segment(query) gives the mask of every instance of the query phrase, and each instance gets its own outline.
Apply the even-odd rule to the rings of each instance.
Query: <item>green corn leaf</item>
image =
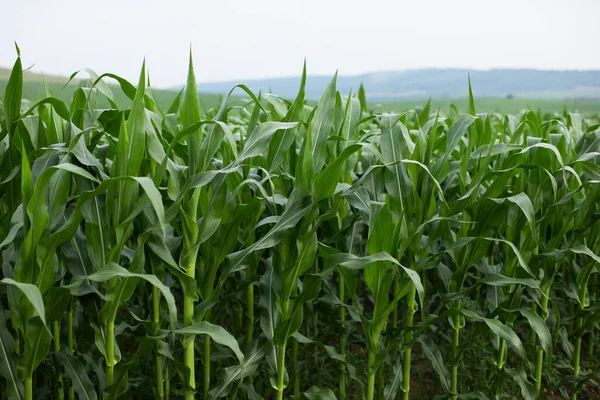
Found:
[[[366,113],[368,109],[367,105],[366,96],[363,84],[361,83],[359,87],[358,93],[358,97],[360,101],[361,107],[362,112]]]
[[[181,118],[184,128],[188,128],[200,122],[201,119],[196,81],[192,57],[192,53],[190,48],[187,83],[183,93],[183,100],[179,109]],[[197,126],[189,136],[189,167],[193,174],[200,172],[200,163],[199,159],[200,151],[200,147],[202,139],[202,132]]]
[[[429,119],[430,112],[431,108],[431,96],[419,114],[418,118],[419,124],[420,127],[426,126],[425,125]]]
[[[63,348],[60,352],[54,353],[59,363],[64,367],[65,375],[71,382],[75,391],[80,399],[92,400],[97,399],[97,395],[91,380],[88,376],[85,369],[78,358],[70,354],[66,348]]]
[[[127,163],[127,175],[137,176],[143,159],[145,148],[145,117],[146,119],[145,103],[146,69],[144,60],[142,66],[137,89],[130,113],[127,119],[126,131],[129,137],[127,149],[121,155]]]
[[[32,377],[35,370],[42,361],[47,357],[50,346],[51,338],[50,332],[45,323],[39,317],[35,317],[28,322],[25,339],[25,349],[23,357],[19,360],[17,368],[18,374],[24,379]]]
[[[15,132],[16,124],[20,114],[21,103],[23,87],[23,73],[20,55],[15,62],[4,93],[4,112],[8,134],[12,136]]]
[[[548,327],[542,318],[534,311],[531,309],[520,308],[520,313],[528,320],[529,324],[539,338],[541,346],[546,354],[551,354],[552,350],[552,339],[550,331]]]
[[[399,266],[408,276],[417,289],[417,293],[421,302],[424,298],[424,289],[419,276],[417,272],[403,266],[394,258],[386,252],[381,252],[368,256],[360,257],[350,254],[339,253],[331,256],[326,260],[325,267],[318,275],[325,276],[333,272],[338,265],[353,270],[362,269],[371,264],[378,262],[384,261],[393,263]]]
[[[450,374],[448,370],[445,365],[440,352],[438,348],[432,339],[428,336],[422,335],[417,340],[421,345],[427,357],[432,364],[435,371],[438,375],[442,386],[445,391],[448,392],[450,391]]]
[[[534,386],[527,380],[527,376],[525,372],[522,368],[512,369],[508,368],[506,371],[514,380],[521,389],[521,394],[525,400],[536,400],[536,395]]]
[[[0,310],[0,375],[5,379],[6,383],[5,387],[8,398],[11,399],[23,400],[23,383],[18,379],[16,370],[17,360],[17,356],[14,339],[10,334],[6,326],[6,321],[4,311],[1,307]]]
[[[174,332],[176,328],[177,310],[174,298],[168,287],[163,284],[155,275],[146,274],[132,273],[120,266],[114,263],[108,263],[104,268],[90,275],[83,277],[75,277],[70,285],[64,286],[70,290],[78,288],[82,284],[85,279],[94,282],[106,282],[116,277],[120,277],[125,279],[130,278],[137,278],[145,280],[157,288],[158,288],[167,303],[168,306],[171,328]]]
[[[68,109],[64,102],[57,98],[53,97],[49,97],[39,101],[32,106],[27,111],[20,115],[19,119],[21,120],[30,115],[34,112],[34,110],[41,106],[45,104],[51,105],[58,116],[69,122],[70,118],[70,114]]]
[[[489,398],[484,393],[477,391],[479,392],[463,393],[459,394],[458,398],[460,399],[471,400],[488,400]]]
[[[233,383],[252,375],[259,367],[265,356],[264,352],[265,348],[265,344],[259,345],[254,344],[252,347],[246,354],[244,358],[244,364],[225,368],[222,378],[218,385],[209,391],[209,399],[216,399],[224,397],[228,395]]]
[[[326,158],[327,148],[326,143],[332,127],[334,116],[334,111],[336,91],[337,71],[325,90],[317,106],[316,111],[312,120],[312,133],[313,137],[312,144],[312,156],[314,164],[313,168],[316,173],[320,172]]]
[[[300,329],[303,318],[303,310],[305,303],[312,301],[317,297],[320,291],[322,278],[315,275],[308,275],[304,280],[302,293],[296,298],[292,299],[291,312],[287,315],[282,315],[283,320],[275,328],[275,334],[273,342],[276,346],[286,343],[291,336]]]
[[[535,289],[540,289],[538,282],[532,279],[526,278],[527,279],[511,278],[503,275],[491,273],[485,276],[481,281],[483,283],[492,286],[504,286],[521,285],[529,287]]]
[[[469,73],[468,80],[468,96],[469,100],[468,113],[471,115],[476,115],[476,112],[471,83],[470,75]]]
[[[313,195],[315,203],[328,198],[332,196],[339,181],[342,173],[345,162],[348,158],[362,148],[360,144],[355,144],[348,147],[333,161],[324,169],[315,176],[314,190]]]
[[[323,389],[312,386],[306,393],[305,391],[303,395],[306,399],[311,400],[338,400],[334,393],[331,389]]]
[[[246,142],[242,151],[238,157],[237,162],[240,163],[248,158],[260,155],[269,144],[271,139],[275,133],[282,130],[286,130],[294,128],[297,124],[296,122],[289,122],[287,123],[270,121],[260,124],[257,128],[253,130],[250,136]]]
[[[396,398],[397,391],[401,385],[402,381],[402,365],[399,359],[393,366],[392,380],[385,386],[384,391],[384,400],[392,400]]]
[[[64,288],[60,287],[54,287],[48,291],[45,296],[46,298],[46,319],[47,323],[58,321],[62,318],[66,311],[69,305],[71,299],[70,295],[70,291]]]
[[[287,207],[285,211],[269,231],[252,245],[244,250],[232,254],[227,257],[227,264],[224,271],[228,274],[234,272],[240,267],[248,255],[255,251],[270,248],[278,244],[281,240],[284,232],[291,227],[296,225],[301,218],[305,215],[312,206],[312,202],[310,197],[304,197],[295,202]]]
[[[536,230],[535,225],[535,213],[533,205],[530,198],[524,193],[519,193],[519,194],[502,199],[491,199],[499,203],[505,200],[513,203],[519,207],[525,216],[529,225],[529,227],[534,238],[537,238]]]
[[[27,283],[18,282],[10,278],[3,278],[0,282],[4,284],[13,286],[20,290],[27,299],[39,317],[41,321],[46,328],[49,333],[50,331],[46,324],[45,309],[43,300],[41,294],[39,290],[35,285]]]
[[[244,355],[241,351],[238,343],[232,335],[223,328],[221,326],[215,325],[205,321],[201,321],[187,327],[178,329],[175,332],[182,335],[209,335],[215,342],[225,346],[232,350],[238,359],[240,365],[244,365]]]
[[[500,321],[496,319],[483,318],[471,311],[465,310],[461,310],[461,313],[466,317],[473,320],[485,322],[486,325],[497,335],[503,339],[518,351],[519,355],[525,360],[527,360],[526,352],[524,347],[521,341],[514,331]]]

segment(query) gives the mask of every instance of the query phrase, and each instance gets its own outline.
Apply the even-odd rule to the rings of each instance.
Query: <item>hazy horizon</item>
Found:
[[[447,68],[477,70],[505,69],[570,70],[600,70],[600,53],[594,51],[600,28],[595,19],[600,13],[600,2],[588,0],[564,1],[528,1],[482,2],[471,0],[420,3],[378,0],[367,3],[356,1],[287,1],[264,0],[252,2],[233,0],[205,4],[177,1],[166,4],[157,0],[85,2],[70,0],[54,3],[33,0],[28,2],[2,3],[0,10],[6,18],[0,28],[0,66],[10,68],[16,56],[13,40],[18,42],[25,68],[35,64],[32,71],[67,76],[76,70],[90,68],[100,73],[111,72],[135,81],[144,56],[154,87],[173,87],[185,82],[190,44],[193,50],[197,80],[202,83],[300,76],[305,57],[309,75],[332,76],[337,69],[342,76],[355,76],[367,73]]]

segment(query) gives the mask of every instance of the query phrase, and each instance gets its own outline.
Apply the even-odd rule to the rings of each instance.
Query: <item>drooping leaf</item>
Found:
[[[66,348],[63,348],[60,352],[54,353],[58,361],[64,368],[66,378],[70,379],[74,389],[80,399],[92,400],[97,399],[96,391],[87,373],[80,360],[75,356],[70,354]]]

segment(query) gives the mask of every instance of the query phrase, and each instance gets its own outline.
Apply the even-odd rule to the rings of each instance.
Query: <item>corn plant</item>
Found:
[[[0,108],[0,399],[195,398],[285,399],[543,398],[556,395],[577,400],[598,387],[598,270],[600,262],[600,156],[600,118],[567,111],[547,115],[528,109],[514,115],[477,112],[473,90],[467,80],[468,110],[432,109],[431,100],[413,110],[371,112],[363,86],[354,93],[338,92],[335,74],[318,102],[306,100],[306,63],[295,99],[253,92],[241,83],[224,96],[218,109],[205,108],[198,93],[191,53],[186,85],[170,104],[162,104],[153,94],[144,62],[136,85],[114,74],[85,70],[90,79],[78,81],[70,103],[61,102],[47,85],[44,99],[34,104],[23,98],[23,72],[19,49]],[[124,108],[117,106],[115,92],[122,92],[130,101]]]

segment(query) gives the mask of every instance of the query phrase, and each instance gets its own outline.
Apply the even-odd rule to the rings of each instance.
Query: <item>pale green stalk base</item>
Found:
[[[498,338],[499,344],[496,364],[497,368],[498,376],[495,389],[495,399],[499,399],[501,393],[500,380],[500,374],[503,368],[505,361],[506,346],[506,342],[503,338]]]
[[[412,328],[415,309],[415,301],[416,287],[413,285],[408,295],[407,302],[407,306],[405,320],[405,325],[404,344],[406,347],[403,353],[403,367],[402,374],[403,372],[402,388],[403,392],[402,397],[403,400],[409,400],[410,394],[410,380],[412,349],[409,345],[411,341],[412,335],[410,328]]]
[[[155,358],[156,380],[156,388],[158,396],[161,399],[165,398],[164,397],[163,373],[162,368],[163,360],[161,355],[157,351]],[[153,286],[153,317],[154,333],[157,334],[160,328],[160,296],[158,288]]]
[[[162,370],[162,361],[163,363],[162,356],[161,356],[157,354],[155,358],[156,378],[157,392],[159,399],[164,399],[164,386]]]
[[[376,370],[371,366],[375,363],[376,353],[373,353],[369,348],[368,363],[368,370],[367,393],[367,400],[374,400],[374,394],[375,380]]]
[[[580,372],[580,359],[581,347],[582,337],[580,334],[576,339],[574,344],[575,350],[574,348],[573,365],[574,373],[575,377],[578,377]],[[578,317],[576,321],[576,329],[579,330],[583,325],[583,317]],[[577,392],[573,392],[571,396],[571,400],[577,400]]]
[[[499,338],[499,345],[497,357],[497,367],[499,371],[503,368],[505,361],[506,340]]]
[[[458,396],[458,351],[460,332],[460,316],[454,316],[454,328],[452,340],[452,355],[454,359],[454,363],[451,369],[451,374],[450,391],[454,394],[449,398],[452,400],[457,400]],[[460,299],[456,304],[455,308],[460,309]]]
[[[206,335],[204,338],[204,370],[203,368],[204,376],[204,397],[207,398],[210,387],[210,376],[211,370],[210,372],[211,363],[210,359],[211,353],[210,343],[211,341],[210,336]]]
[[[535,369],[536,389],[536,395],[538,398],[540,397],[542,381],[542,377],[544,358],[544,350],[541,348],[537,350],[536,359]],[[547,313],[548,301],[549,290],[546,290],[543,295],[540,302],[542,319],[545,321],[547,317]]]
[[[115,336],[114,321],[112,321],[107,324],[106,335],[106,386],[107,388],[113,384],[114,380],[114,358],[115,346],[114,348]]]
[[[32,377],[27,377],[24,382],[24,399],[27,400],[33,400],[33,390]]]
[[[254,310],[254,284],[249,284],[246,290],[246,298],[247,316],[248,316],[246,328],[246,348],[248,349],[253,340],[253,332],[255,319]],[[253,382],[252,376],[248,377],[248,382]]]
[[[190,373],[188,384],[191,389],[186,391],[185,400],[194,400],[196,384],[195,379],[195,351],[194,347],[195,335],[187,335],[184,339],[184,364],[188,369]],[[193,325],[194,303],[194,299],[189,297],[184,297],[184,311],[183,309],[184,326],[187,327]],[[187,273],[191,278],[195,279],[195,264],[193,266],[186,268]]]
[[[542,349],[538,349],[536,355],[536,361],[535,378],[536,382],[535,384],[536,392],[536,396],[539,397],[540,396],[542,380],[542,375],[544,354],[544,350]]]
[[[167,366],[165,373],[165,400],[169,400],[170,396],[170,371],[168,367]]]
[[[284,342],[279,348],[277,363],[277,400],[283,400],[283,394],[285,387],[284,377],[285,367],[285,357],[286,343]]]

